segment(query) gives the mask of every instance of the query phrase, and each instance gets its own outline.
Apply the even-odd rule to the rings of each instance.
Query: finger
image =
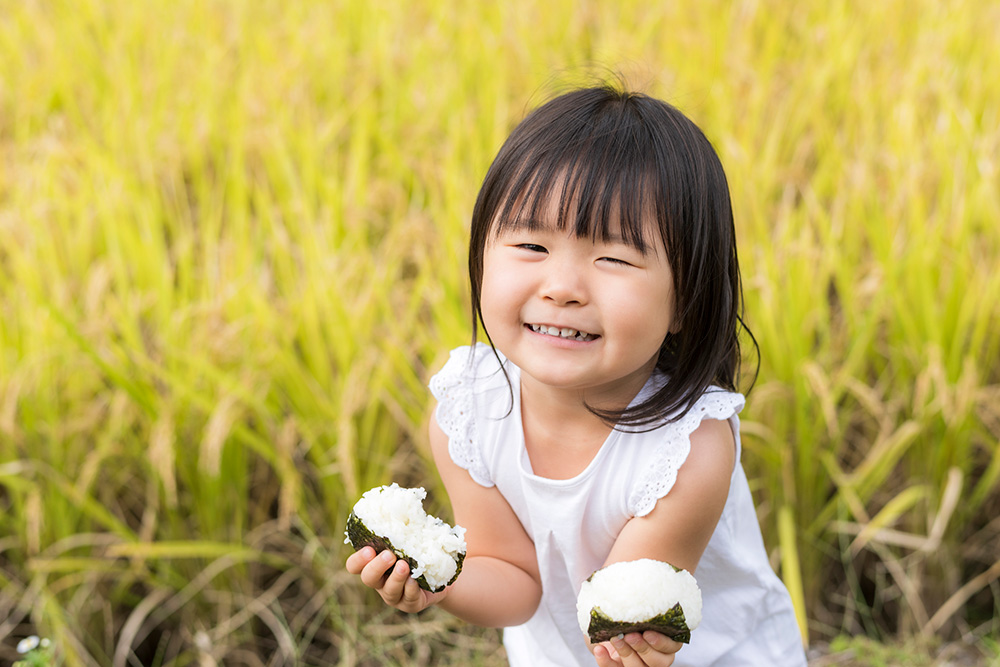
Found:
[[[684,645],[660,633],[651,631],[643,632],[642,637],[653,649],[661,653],[672,654],[680,650]]]
[[[379,591],[385,603],[395,606],[399,604],[403,596],[403,592],[408,578],[409,571],[408,564],[402,560],[398,560],[389,572],[382,589]]]
[[[599,667],[621,667],[621,663],[617,661],[618,654],[610,644],[606,643],[592,645],[592,652],[596,660]]]
[[[658,650],[649,643],[644,636],[637,633],[629,633],[624,637],[624,641],[632,653],[624,658],[625,667],[641,666],[650,667],[669,667],[674,661],[673,653],[665,653]],[[652,635],[657,633],[648,633]]]
[[[385,577],[396,561],[396,557],[394,553],[388,550],[383,550],[377,557],[372,559],[363,569],[360,574],[362,582],[369,587],[377,590],[381,590],[385,582]]]
[[[642,664],[640,659],[627,641],[627,637],[615,636],[610,641],[612,646],[617,651],[618,657],[624,667],[637,667]]]
[[[411,577],[407,576],[404,582],[401,601],[401,606],[405,609],[417,609],[423,605],[424,599],[424,593],[417,581]],[[409,571],[405,572],[408,576]]]
[[[360,550],[351,554],[346,561],[346,568],[349,573],[356,575],[360,574],[363,569],[376,555],[375,549],[366,546]]]

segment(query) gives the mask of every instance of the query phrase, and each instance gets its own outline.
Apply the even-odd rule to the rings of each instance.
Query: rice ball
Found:
[[[438,592],[454,582],[460,572],[466,554],[465,529],[459,526],[452,527],[440,519],[425,513],[422,506],[426,493],[425,488],[403,488],[394,482],[391,486],[376,487],[364,493],[348,517],[345,543],[350,543],[355,550],[371,545],[377,552],[389,549],[410,565],[411,575],[423,589]]]
[[[652,630],[683,643],[690,642],[690,632],[700,624],[702,613],[701,593],[694,577],[687,571],[676,568],[668,563],[649,559],[615,563],[597,571],[582,584],[577,603],[578,622],[582,631],[588,634],[592,643],[605,641],[617,635]]]

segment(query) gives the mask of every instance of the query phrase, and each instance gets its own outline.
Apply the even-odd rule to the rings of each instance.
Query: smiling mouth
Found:
[[[534,332],[546,335],[572,340],[584,342],[593,340],[599,337],[599,336],[569,328],[560,328],[546,325],[532,324],[525,325]]]

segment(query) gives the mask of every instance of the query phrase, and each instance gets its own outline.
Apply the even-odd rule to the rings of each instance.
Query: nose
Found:
[[[588,299],[588,291],[584,277],[565,262],[551,262],[540,285],[539,296],[545,300],[560,305],[584,305]]]

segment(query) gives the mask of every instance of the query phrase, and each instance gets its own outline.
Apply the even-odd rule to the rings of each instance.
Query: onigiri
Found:
[[[410,565],[411,575],[423,589],[438,592],[454,582],[460,572],[466,554],[465,529],[460,526],[453,527],[436,517],[426,514],[422,506],[427,492],[422,488],[403,488],[394,482],[391,486],[376,487],[364,493],[348,517],[345,543],[349,543],[356,551],[370,545],[378,552],[388,549]]]
[[[702,613],[701,593],[694,576],[665,562],[648,559],[639,560],[615,563],[597,571],[582,584],[577,603],[578,622],[582,631],[588,634],[592,643],[605,641],[615,636],[632,632],[656,631],[684,644],[690,642],[690,633],[700,624]]]

